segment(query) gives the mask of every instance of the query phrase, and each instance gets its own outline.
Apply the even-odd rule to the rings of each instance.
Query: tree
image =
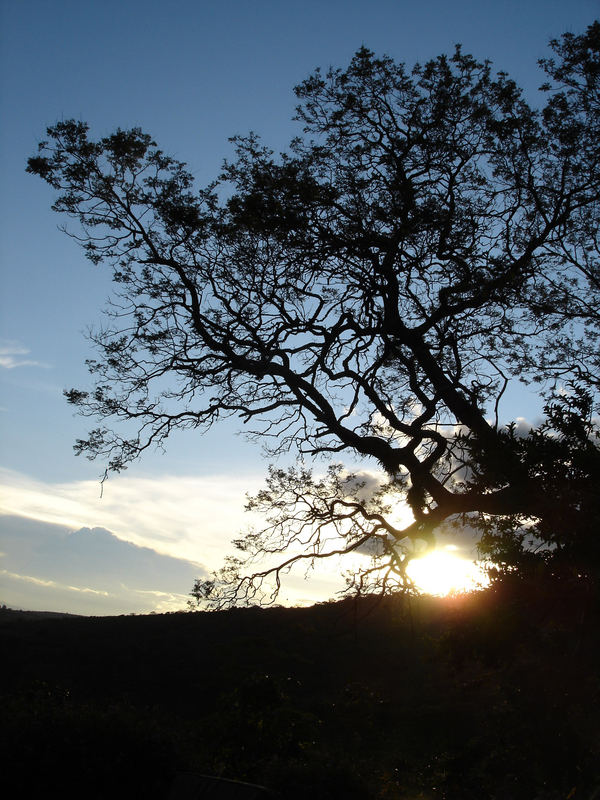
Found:
[[[547,545],[562,541],[555,521],[589,519],[587,500],[597,472],[598,336],[600,156],[599,105],[600,24],[596,22],[581,36],[566,35],[550,43],[557,58],[544,60],[546,106],[531,108],[513,80],[460,51],[409,69],[362,47],[347,68],[315,73],[296,88],[303,133],[278,157],[253,135],[234,138],[236,153],[215,183],[198,192],[185,165],[163,154],[149,136],[134,128],[92,142],[86,125],[72,120],[54,125],[27,168],[60,192],[54,208],[80,220],[82,244],[92,262],[110,261],[118,289],[110,325],[92,336],[100,357],[88,364],[97,381],[94,391],[70,390],[66,397],[84,413],[120,425],[98,427],[75,450],[108,460],[109,469],[119,471],[149,447],[162,444],[174,429],[204,430],[226,416],[237,415],[273,458],[292,450],[302,459],[295,469],[271,469],[266,486],[249,505],[269,512],[268,525],[236,542],[243,555],[194,593],[221,601],[259,596],[266,578],[274,578],[274,598],[281,574],[295,562],[368,549],[375,561],[352,578],[351,586],[366,590],[403,586],[411,539],[428,539],[443,521],[461,519],[491,529],[516,532],[532,520]],[[583,420],[577,436],[566,437],[558,412],[524,438],[498,421],[505,389],[516,380],[537,381],[550,409],[571,380]],[[323,477],[313,473],[310,461],[321,456],[375,461],[386,477],[376,491],[367,491],[364,476],[332,462]],[[549,464],[558,458],[567,470],[575,444],[593,455],[571,474],[573,491],[557,493]],[[407,502],[414,521],[399,526],[391,511]],[[259,555],[277,560],[244,574],[244,561]]]

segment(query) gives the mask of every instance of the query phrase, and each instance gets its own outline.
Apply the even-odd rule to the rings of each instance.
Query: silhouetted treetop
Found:
[[[586,512],[527,465],[531,452],[499,423],[502,397],[512,381],[536,382],[549,405],[562,385],[587,404],[583,448],[598,448],[593,413],[597,409],[599,312],[598,217],[600,194],[599,80],[600,24],[594,23],[581,37],[568,34],[551,43],[555,56],[540,62],[546,76],[544,108],[532,109],[513,80],[460,50],[412,68],[360,48],[347,68],[316,72],[296,88],[302,133],[278,156],[253,135],[234,137],[235,152],[216,182],[198,192],[185,165],[161,152],[150,137],[134,128],[92,142],[85,124],[69,120],[53,126],[28,167],[59,192],[54,208],[80,220],[82,243],[91,261],[112,263],[118,289],[109,325],[92,336],[99,355],[89,366],[97,381],[94,391],[71,390],[67,396],[82,412],[111,422],[77,443],[77,451],[106,459],[118,471],[150,446],[161,445],[175,428],[206,429],[223,417],[237,415],[273,456],[292,450],[305,459],[323,455],[372,460],[386,473],[380,489],[366,496],[360,478],[335,465],[321,478],[304,465],[292,470],[273,470],[259,505],[271,508],[270,525],[240,544],[247,553],[288,554],[280,563],[358,549],[375,540],[376,564],[357,579],[370,586],[403,582],[407,537],[427,539],[441,522],[462,514],[489,527],[489,519],[540,520],[539,534],[566,502],[573,519]],[[538,455],[541,441],[551,450],[557,433],[552,415],[526,440]],[[245,583],[234,560],[226,577],[232,587],[251,594],[265,575]],[[415,522],[398,528],[389,512],[398,501],[408,502]],[[336,545],[328,545],[327,531],[337,534]]]

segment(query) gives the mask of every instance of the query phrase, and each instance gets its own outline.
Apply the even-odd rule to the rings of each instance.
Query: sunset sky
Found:
[[[582,32],[598,13],[598,0],[432,0],[422,3],[406,0],[304,0],[300,3],[283,0],[87,0],[1,0],[0,36],[1,170],[0,258],[2,269],[0,304],[0,602],[12,607],[96,614],[181,609],[194,578],[216,568],[240,529],[250,523],[243,511],[245,493],[260,487],[266,468],[259,445],[245,441],[231,421],[203,436],[176,434],[165,453],[151,453],[100,488],[104,465],[73,456],[72,443],[87,432],[89,421],[75,416],[61,395],[65,388],[89,386],[84,360],[93,354],[84,332],[101,321],[100,311],[112,290],[107,268],[92,267],[76,244],[57,229],[65,221],[52,212],[53,193],[41,180],[25,173],[26,162],[49,125],[68,117],[89,122],[94,137],[137,125],[151,134],[166,152],[188,163],[201,187],[217,175],[223,159],[232,153],[228,137],[253,130],[278,151],[300,130],[291,120],[295,104],[292,88],[316,67],[345,66],[361,44],[411,64],[452,50],[455,43],[515,77],[533,104],[542,78],[535,61],[547,54],[547,40],[566,31]],[[340,586],[338,564],[307,583],[301,571],[285,584],[282,602],[327,600]],[[534,396],[514,391],[503,408],[504,419],[534,418],[539,411]],[[471,540],[457,543],[469,553]]]

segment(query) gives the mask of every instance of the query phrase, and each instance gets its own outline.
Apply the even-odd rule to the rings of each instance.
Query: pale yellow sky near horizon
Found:
[[[253,524],[260,525],[261,518],[244,510],[247,493],[253,493],[263,485],[264,475],[229,476],[225,475],[143,477],[124,474],[111,478],[102,488],[99,481],[80,481],[53,483],[36,480],[15,471],[0,468],[0,513],[24,518],[76,530],[83,528],[104,528],[120,539],[165,555],[192,562],[208,572],[221,566],[226,555],[232,554],[231,540]],[[299,565],[283,579],[279,602],[288,605],[304,605],[330,599],[344,588],[343,573],[357,564],[349,563],[365,555],[319,562],[315,570],[308,573],[305,566]],[[466,588],[471,588],[476,572],[472,565],[473,549],[468,539],[451,544],[454,534],[441,532],[438,546],[444,558],[418,564],[413,579],[427,592],[444,593],[444,587],[458,588],[463,575]],[[18,575],[5,570],[5,576],[24,584],[54,586],[45,575]],[[78,596],[87,589],[81,586],[61,586],[63,590],[71,590],[75,609]],[[171,611],[181,599],[173,598],[170,604]],[[184,586],[182,593],[192,588]]]
[[[76,530],[83,528],[104,528],[119,538],[141,547],[148,547],[161,554],[193,562],[209,572],[220,567],[225,557],[233,551],[231,541],[259,519],[251,513],[244,511],[247,493],[256,492],[264,483],[264,474],[231,477],[227,475],[136,477],[124,473],[107,481],[102,489],[99,481],[81,481],[52,483],[36,480],[12,470],[0,468],[0,514],[24,518]],[[286,576],[280,598],[282,603],[303,605],[328,599],[343,587],[341,564],[320,565],[308,581],[302,566]],[[42,575],[22,575],[22,581],[37,585],[46,578]],[[82,586],[72,590],[82,592]],[[186,586],[181,591],[192,589]]]

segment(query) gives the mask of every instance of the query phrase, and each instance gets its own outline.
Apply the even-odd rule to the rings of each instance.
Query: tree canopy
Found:
[[[196,594],[231,600],[256,597],[269,577],[279,586],[280,574],[296,562],[367,549],[375,559],[349,581],[355,589],[384,589],[405,585],[410,540],[430,538],[440,523],[460,519],[483,529],[486,550],[510,568],[523,563],[529,538],[544,544],[545,560],[563,556],[578,571],[597,571],[600,461],[597,423],[599,380],[600,22],[581,35],[566,34],[550,43],[555,56],[542,61],[544,106],[533,109],[513,80],[460,50],[411,68],[361,48],[346,69],[318,70],[295,89],[302,132],[283,154],[275,154],[254,134],[234,137],[235,155],[212,185],[197,191],[186,165],[162,153],[150,136],[134,127],[93,142],[84,123],[71,120],[54,125],[27,167],[59,192],[53,209],[80,220],[79,238],[93,263],[110,262],[118,288],[107,326],[91,335],[99,356],[88,364],[97,381],[93,391],[71,390],[66,395],[82,412],[104,421],[75,447],[118,471],[177,429],[205,430],[226,416],[237,416],[274,458],[291,450],[301,458],[296,468],[271,468],[266,487],[249,504],[267,512],[268,524],[236,542],[242,552],[216,580],[196,586]],[[515,381],[535,382],[546,405],[546,422],[527,433],[501,423],[501,403],[508,387]],[[374,462],[385,476],[376,491],[343,465],[343,460]],[[398,526],[392,511],[405,503],[413,520]],[[265,568],[243,565],[259,556],[277,558]],[[330,458],[327,470],[314,472],[313,459]]]

